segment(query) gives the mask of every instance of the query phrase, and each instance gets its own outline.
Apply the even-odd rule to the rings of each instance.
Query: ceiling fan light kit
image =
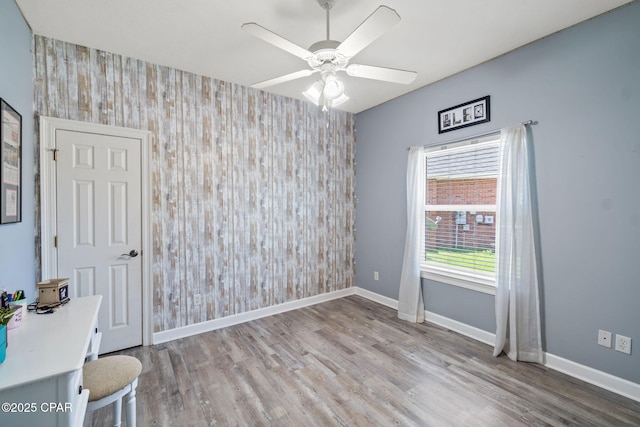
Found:
[[[303,94],[307,99],[316,105],[322,105],[324,112],[329,108],[338,106],[349,100],[350,98],[344,94],[344,84],[334,76],[327,77],[326,81],[324,78],[317,81],[310,86]]]
[[[304,60],[310,68],[301,70],[254,84],[252,87],[261,89],[318,73],[322,76],[302,94],[316,105],[323,105],[323,110],[340,105],[350,99],[345,93],[344,82],[337,76],[337,72],[343,71],[349,76],[403,84],[410,84],[416,78],[417,72],[381,67],[356,64],[349,64],[350,59],[400,21],[400,17],[395,10],[383,5],[379,7],[366,19],[341,43],[330,39],[330,12],[336,0],[316,0],[326,12],[326,39],[312,44],[309,49],[305,49],[253,22],[243,24],[242,29],[259,38]]]

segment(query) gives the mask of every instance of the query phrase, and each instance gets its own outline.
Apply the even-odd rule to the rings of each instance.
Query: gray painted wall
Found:
[[[500,128],[509,124],[530,119],[539,121],[533,128],[533,139],[542,261],[542,308],[545,349],[550,353],[640,384],[640,127],[640,1],[533,43],[496,59],[359,114],[357,118],[357,285],[397,300],[406,226],[406,146],[435,143]],[[425,280],[423,285],[427,310],[495,333],[493,296]],[[491,95],[491,122],[438,136],[436,111],[485,95]],[[597,345],[598,328],[631,337],[635,348],[631,356]],[[380,271],[380,281],[373,281],[373,271]]]
[[[10,291],[24,289],[30,302],[35,298],[35,289],[34,208],[34,148],[33,137],[34,133],[33,116],[33,81],[31,47],[31,33],[13,0],[1,0],[0,5],[0,65],[0,96],[22,115],[22,223],[0,225],[0,290],[5,287]]]

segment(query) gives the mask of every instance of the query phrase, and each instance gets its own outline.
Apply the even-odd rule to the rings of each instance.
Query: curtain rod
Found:
[[[501,131],[501,129],[497,129],[473,135],[460,138],[439,143],[427,145],[423,145],[424,148],[428,148],[441,146],[455,143],[471,139],[479,138],[493,134]],[[538,123],[533,120],[527,120],[519,123],[519,124],[526,125],[534,125]],[[406,150],[409,151],[411,147],[407,147]]]

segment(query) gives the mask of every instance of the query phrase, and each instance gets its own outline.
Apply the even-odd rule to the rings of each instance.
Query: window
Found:
[[[499,147],[499,135],[493,135],[480,140],[468,141],[426,150],[426,187],[424,254],[421,263],[424,277],[493,294],[495,287],[495,270],[496,202]]]

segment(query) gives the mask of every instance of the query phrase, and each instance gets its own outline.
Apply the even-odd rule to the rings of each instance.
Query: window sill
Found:
[[[421,269],[421,278],[425,278],[431,280],[450,285],[456,286],[483,293],[492,295],[496,294],[495,280],[482,277],[477,277],[465,275],[458,275],[454,276],[450,273],[446,273],[429,270],[427,271],[423,266]]]

